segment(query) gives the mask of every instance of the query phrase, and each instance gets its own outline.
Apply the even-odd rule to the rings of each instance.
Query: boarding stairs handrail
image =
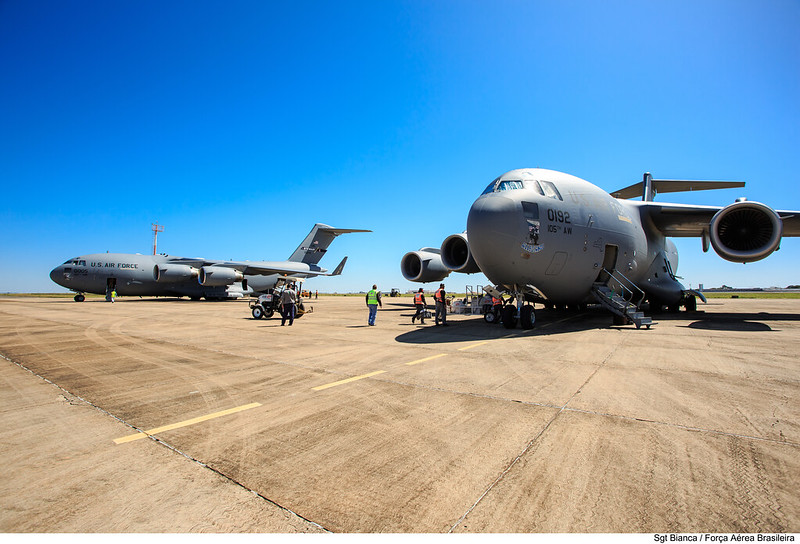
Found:
[[[615,280],[622,291],[622,295],[628,294],[627,300],[633,304],[638,308],[640,307],[645,297],[644,291],[637,286],[628,278],[623,274],[617,270],[612,270],[610,271],[603,267],[602,271],[609,276],[609,280],[605,282],[605,286],[609,284],[611,279]],[[634,296],[638,296],[638,300],[634,301]]]
[[[644,292],[636,286],[620,272],[613,272],[603,269],[608,278],[605,282],[601,281],[596,282],[592,289],[592,293],[601,305],[623,320],[621,324],[630,322],[634,324],[638,330],[643,324],[648,330],[653,323],[652,318],[645,316],[643,312],[639,311],[639,307],[644,298]],[[618,294],[608,284],[613,277],[622,292]],[[640,294],[637,302],[633,302],[636,291]],[[626,286],[623,282],[627,282],[630,287]]]

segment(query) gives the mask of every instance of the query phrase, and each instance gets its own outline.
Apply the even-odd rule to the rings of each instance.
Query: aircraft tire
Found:
[[[252,314],[253,318],[257,319],[261,319],[264,315],[264,309],[259,305],[257,305],[252,308]]]
[[[514,329],[517,323],[516,310],[515,306],[510,304],[504,306],[502,310],[502,323],[505,328],[510,329]]]
[[[264,311],[264,318],[268,318],[267,319],[271,318],[274,314],[274,309],[272,308],[266,308]]]
[[[74,301],[77,302],[82,302],[85,300],[85,296],[82,294],[76,294],[74,297]]]
[[[520,323],[522,328],[528,330],[534,328],[535,324],[536,317],[533,305],[526,305],[521,308],[520,313]]]
[[[299,303],[297,306],[297,310],[295,317],[296,319],[302,317],[305,313],[305,307],[303,303]]]
[[[697,304],[696,297],[695,296],[691,296],[686,299],[685,307],[687,312],[696,312],[697,310]]]

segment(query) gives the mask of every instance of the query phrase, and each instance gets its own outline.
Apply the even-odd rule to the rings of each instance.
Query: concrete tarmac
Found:
[[[412,324],[410,299],[384,298],[375,327],[368,327],[364,297],[324,297],[309,302],[314,311],[281,328],[280,319],[254,320],[245,301],[212,303],[182,300],[121,298],[114,305],[95,298],[80,304],[64,298],[0,297],[0,461],[0,532],[705,532],[800,532],[800,300],[712,300],[697,312],[658,316],[652,330],[611,326],[611,316],[599,310],[578,315],[537,310],[537,328],[531,331],[486,324],[480,316],[448,315],[448,327]]]

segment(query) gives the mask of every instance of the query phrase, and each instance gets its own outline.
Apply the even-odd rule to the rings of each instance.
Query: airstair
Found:
[[[618,271],[609,271],[604,268],[592,288],[593,295],[600,304],[616,316],[614,324],[624,324],[633,323],[637,329],[645,326],[648,330],[653,323],[652,318],[644,315],[639,308],[644,299],[645,293]]]

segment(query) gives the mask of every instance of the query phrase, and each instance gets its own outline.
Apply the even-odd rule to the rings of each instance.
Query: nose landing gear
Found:
[[[528,330],[534,328],[536,319],[535,311],[533,305],[525,305],[520,308],[520,323],[522,328]]]
[[[530,303],[533,299],[533,295],[529,293],[530,296],[526,297],[526,293],[520,290],[516,290],[509,292],[503,289],[506,293],[512,297],[500,310],[501,321],[506,329],[515,329],[518,321],[523,330],[529,330],[535,328],[536,316],[534,306]],[[501,292],[501,286],[493,287],[487,286],[483,289],[495,299],[503,300],[503,292]],[[488,312],[485,317],[486,322],[493,322],[496,320],[486,318],[489,314]],[[535,288],[529,287],[530,290],[535,292]],[[516,300],[516,305],[510,302]]]

